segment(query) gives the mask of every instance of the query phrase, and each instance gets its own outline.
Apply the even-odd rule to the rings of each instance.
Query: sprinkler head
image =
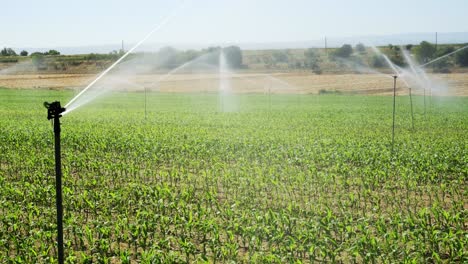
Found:
[[[51,103],[45,102],[44,101],[44,106],[48,109],[48,113],[47,118],[49,120],[57,117],[58,118],[62,117],[61,113],[65,112],[66,109],[62,107],[61,106],[59,101],[56,101]]]
[[[399,77],[396,75],[394,75],[393,78],[396,79]]]

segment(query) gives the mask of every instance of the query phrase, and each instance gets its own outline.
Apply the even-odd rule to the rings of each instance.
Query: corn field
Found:
[[[219,95],[210,93],[188,94],[150,93],[144,118],[143,93],[116,93],[62,117],[62,151],[65,255],[68,263],[393,263],[468,262],[468,211],[467,196],[468,152],[468,98],[427,98],[425,110],[422,97],[414,98],[414,128],[412,128],[409,97],[397,96],[394,152],[391,152],[392,98],[384,96],[332,95],[279,95],[245,94],[236,96],[238,112],[219,112]],[[64,103],[73,96],[66,91],[3,90],[0,95],[0,263],[56,263],[56,225],[53,130],[41,102],[59,99]]]

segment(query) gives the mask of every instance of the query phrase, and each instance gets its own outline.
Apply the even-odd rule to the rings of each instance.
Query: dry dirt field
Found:
[[[154,74],[150,75],[117,76],[112,74],[104,78],[97,84],[97,88],[110,88],[120,90],[141,91],[145,89],[169,92],[213,92],[218,90],[221,84],[226,88],[235,92],[246,93],[306,93],[315,94],[325,91],[360,94],[381,95],[392,95],[393,81],[392,76],[379,74],[325,74],[319,75],[301,72],[294,72],[290,73],[276,73],[270,74],[248,73],[224,75],[221,79],[219,74],[209,73],[175,74],[167,76]],[[72,89],[81,90],[98,75],[92,74],[41,74],[39,75],[0,75],[0,87],[23,89]],[[453,73],[451,74],[430,74],[433,86],[425,90],[435,95],[468,96],[468,73]],[[407,85],[399,79],[397,80],[398,94],[403,95],[408,93]],[[423,90],[412,83],[407,84],[413,87],[413,93],[422,94]]]

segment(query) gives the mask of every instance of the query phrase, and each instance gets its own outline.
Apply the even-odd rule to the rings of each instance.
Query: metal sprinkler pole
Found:
[[[62,182],[61,159],[61,140],[60,133],[61,131],[59,118],[63,115],[61,115],[66,109],[60,106],[60,102],[56,101],[51,103],[44,102],[44,105],[47,109],[48,114],[47,119],[49,120],[53,120],[55,140],[55,161],[56,183],[56,198],[57,220],[57,236],[58,258],[58,264],[64,264],[64,253],[63,230],[63,213],[62,190]]]
[[[413,89],[409,88],[409,96],[410,100],[411,114],[412,128],[414,131],[414,118],[413,105],[412,94],[412,90]]]
[[[392,77],[394,78],[393,98],[393,114],[392,131],[392,152],[393,154],[394,147],[394,143],[395,125],[395,118],[396,100],[396,81],[398,76],[396,75]]]
[[[426,118],[426,88],[423,89],[424,93],[423,95],[424,103],[424,118]]]

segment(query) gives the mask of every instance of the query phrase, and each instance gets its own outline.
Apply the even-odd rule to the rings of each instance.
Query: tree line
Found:
[[[25,50],[22,50],[19,54],[19,55],[11,48],[4,47],[0,52],[0,56],[13,56],[11,57],[18,56],[28,56],[29,54],[29,52]],[[61,53],[56,50],[48,50],[50,51],[42,52],[35,52],[30,55],[33,56],[39,56],[37,55],[46,56],[54,56],[61,55],[59,54]]]
[[[159,68],[172,69],[204,55],[211,55],[206,57],[206,63],[217,65],[219,62],[219,55],[222,51],[226,59],[226,61],[231,68],[239,68],[246,67],[243,65],[242,52],[238,46],[230,46],[228,47],[210,47],[200,50],[180,50],[170,47],[164,47],[156,52],[135,53],[130,55],[125,59],[128,60],[142,58],[151,62]],[[114,61],[118,59],[124,54],[124,50],[116,51],[115,50],[107,54],[99,54],[95,53],[79,56],[63,56],[57,59],[60,61],[67,61],[71,63],[80,63],[84,61],[92,62],[103,61]],[[46,52],[35,52],[30,54],[26,51],[23,50],[20,54],[20,56],[30,56],[34,65],[38,67],[44,64],[46,56],[56,56],[60,55],[60,52],[56,50],[50,50]],[[6,47],[0,51],[0,55],[7,57],[15,57],[19,55],[12,49]]]
[[[389,44],[387,47],[380,47],[381,51],[395,64],[399,66],[407,66],[404,57],[402,48],[414,56],[415,60],[422,65],[431,61],[449,54],[457,50],[454,45],[443,45],[438,47],[426,41],[422,41],[419,45],[415,46],[411,44],[402,47]],[[350,44],[345,44],[327,54],[332,61],[338,61],[341,59],[349,60],[358,64],[363,64],[363,60],[367,58],[369,66],[376,68],[386,67],[387,65],[383,57],[377,54],[366,56],[374,52],[368,52],[369,48],[360,43],[353,48]],[[452,58],[450,57],[431,63],[430,67],[436,72],[449,72],[451,67],[457,65],[463,67],[468,67],[468,48],[458,51]],[[307,49],[304,53],[304,66],[309,68],[315,72],[321,72],[320,65],[322,58],[317,49]]]
[[[129,60],[135,57],[141,57],[142,60],[146,60],[158,68],[171,69],[175,68],[204,56],[202,62],[209,65],[218,66],[219,62],[219,56],[222,51],[226,59],[226,62],[230,68],[238,69],[246,66],[243,63],[243,57],[241,49],[237,46],[230,46],[228,47],[210,47],[200,50],[187,50],[183,51],[170,47],[161,48],[158,52],[150,53],[134,54],[128,58]]]
[[[380,55],[373,52],[371,48],[361,43],[354,46],[349,44],[345,44],[338,48],[331,48],[327,49],[319,48],[313,48],[305,49],[302,54],[295,50],[283,49],[285,50],[274,50],[267,52],[262,52],[253,56],[252,63],[257,64],[264,64],[266,68],[277,69],[297,69],[310,70],[318,74],[322,73],[323,70],[329,70],[331,64],[334,70],[339,70],[341,66],[348,64],[373,68],[379,68],[388,67],[384,58]],[[422,65],[430,61],[448,54],[457,50],[462,45],[435,45],[423,40],[418,46],[410,44],[401,47],[389,44],[390,45],[378,48],[384,54],[395,64],[399,66],[407,66],[403,54],[403,50],[408,51],[417,62]],[[459,51],[454,55],[430,64],[429,67],[436,72],[449,72],[453,66],[468,67],[468,48]]]
[[[287,65],[286,67],[290,69],[308,69],[318,74],[322,73],[325,60],[329,60],[333,62],[339,62],[344,60],[353,62],[359,64],[364,64],[365,60],[368,66],[376,68],[387,67],[386,63],[383,57],[368,51],[370,48],[361,43],[353,47],[351,44],[345,44],[338,48],[325,50],[325,55],[323,49],[313,48],[306,49],[301,56],[294,55],[291,50],[274,50],[257,57],[255,63],[261,63],[265,64],[267,68],[275,68],[279,64]],[[131,54],[127,59],[131,59],[143,54],[146,59],[157,61],[157,68],[172,69],[206,54],[212,54],[214,55],[206,60],[210,64],[215,64],[219,63],[219,52],[223,52],[230,67],[238,69],[248,67],[243,62],[243,57],[242,50],[237,46],[223,47],[210,47],[200,50],[180,50],[170,47],[165,47],[156,52],[148,53]],[[423,41],[418,45],[395,46],[390,44],[385,47],[380,47],[381,51],[394,63],[399,66],[407,66],[403,54],[403,49],[411,53],[419,64],[423,64],[435,59],[453,52],[457,49],[455,45],[441,45],[437,46],[426,41]],[[456,53],[453,57],[438,61],[430,65],[436,72],[449,72],[451,68],[457,65],[463,67],[468,67],[468,49],[464,49]],[[34,65],[41,65],[44,61],[44,56],[57,56],[61,53],[56,50],[51,50],[44,52],[34,52],[30,54],[25,50],[22,50],[19,55],[11,48],[4,47],[0,52],[0,56],[7,57],[28,56],[32,57]],[[79,56],[80,59],[86,61],[115,61],[123,55],[125,51],[121,50],[111,52],[107,54],[98,54],[92,53],[87,55]]]

